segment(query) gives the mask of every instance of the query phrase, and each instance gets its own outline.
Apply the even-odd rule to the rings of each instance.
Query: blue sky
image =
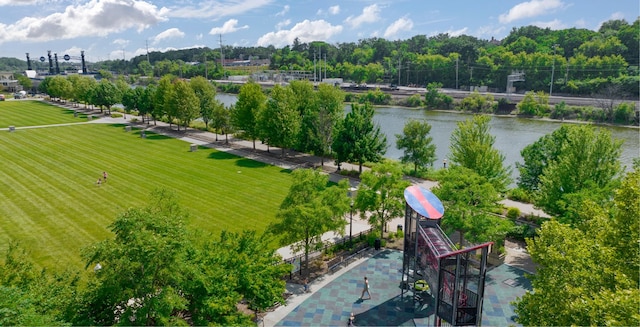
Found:
[[[47,49],[61,57],[66,54],[76,58],[83,49],[89,61],[129,58],[151,51],[161,51],[205,46],[218,48],[221,34],[223,45],[246,46],[266,46],[271,44],[278,48],[291,44],[297,36],[302,42],[323,41],[331,43],[354,42],[364,38],[379,37],[391,40],[406,39],[416,35],[433,36],[443,32],[453,36],[464,34],[484,39],[502,39],[515,27],[531,25],[560,29],[575,27],[597,30],[602,22],[612,19],[625,19],[631,24],[640,15],[639,0],[463,0],[454,1],[410,0],[379,1],[361,0],[323,1],[297,0],[101,0],[0,0],[0,57],[13,57],[23,59],[28,51],[32,59],[47,55]]]

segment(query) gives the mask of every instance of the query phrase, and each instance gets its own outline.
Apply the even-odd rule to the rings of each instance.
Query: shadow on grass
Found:
[[[233,159],[234,160],[240,158],[239,156],[222,151],[213,151],[209,156],[210,159],[223,160],[229,160]]]
[[[240,158],[242,159],[237,160],[236,165],[240,167],[249,168],[262,168],[270,166],[268,164],[250,159],[244,158]]]

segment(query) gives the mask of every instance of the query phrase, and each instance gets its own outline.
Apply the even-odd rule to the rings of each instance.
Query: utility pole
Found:
[[[552,66],[551,79],[549,95],[550,97],[552,94],[553,89],[553,85],[555,66],[555,61],[556,49],[558,45],[559,44],[554,44],[553,47],[553,62]]]
[[[398,62],[398,85],[400,85],[401,81],[400,76],[401,78],[401,57]]]
[[[314,49],[314,74],[313,81],[316,82],[316,52]]]
[[[459,64],[459,58],[456,57],[456,86],[455,88],[458,89],[458,80]]]
[[[410,73],[409,68],[410,66],[410,62],[408,62],[406,66],[406,83],[408,87],[409,83],[409,77]]]
[[[206,49],[204,53],[203,52],[204,57],[205,73],[205,77],[208,81],[208,69],[207,64]]]
[[[221,64],[223,76],[224,76],[224,55],[222,41],[222,36],[223,35],[219,34],[220,53],[221,60]]]
[[[148,45],[148,40],[146,40],[146,54],[148,63],[150,64],[149,52]]]
[[[327,54],[326,51],[324,55],[325,57],[324,76],[325,80],[327,77]]]

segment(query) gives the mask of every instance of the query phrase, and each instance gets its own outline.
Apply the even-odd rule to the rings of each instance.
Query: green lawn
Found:
[[[78,117],[74,117],[74,111],[70,109],[54,106],[42,101],[24,101],[0,101],[0,128],[6,128],[10,126],[17,126],[15,127],[58,124],[83,122],[87,121],[86,115],[80,112]]]
[[[131,207],[143,207],[147,202],[150,191],[160,187],[176,191],[182,206],[191,213],[190,223],[194,228],[214,233],[215,238],[220,230],[240,231],[246,229],[262,230],[271,222],[291,183],[289,171],[202,147],[191,153],[187,142],[149,133],[146,139],[140,138],[138,131],[125,132],[122,125],[86,124],[0,132],[0,254],[7,248],[8,240],[17,240],[30,251],[33,260],[43,266],[83,265],[80,259],[80,248],[111,236],[108,226],[118,214]],[[36,105],[37,115],[25,109],[25,116],[37,116],[47,111],[46,122],[50,123],[56,120],[49,112]],[[104,170],[109,173],[108,183],[98,186],[95,183]],[[68,117],[64,112],[54,108],[59,116]],[[0,126],[7,122],[0,116]]]

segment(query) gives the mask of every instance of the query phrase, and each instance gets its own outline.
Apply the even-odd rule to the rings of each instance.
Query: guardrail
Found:
[[[298,273],[302,276],[302,271],[301,267],[304,260],[305,254],[304,253],[285,259],[281,262],[287,264],[292,264],[293,268],[289,274],[289,279],[292,279],[294,273]],[[331,247],[337,245],[343,245],[349,242],[350,238],[346,236],[334,242],[326,242],[322,248],[309,253],[309,261],[320,256],[325,252]],[[354,240],[359,238],[363,235],[367,235],[374,230],[371,227],[370,229],[351,235]],[[362,248],[357,248],[348,256],[352,256],[362,252]],[[342,257],[337,264],[339,265],[342,261]],[[364,248],[364,249],[368,248],[368,243]],[[336,264],[328,265],[332,267]]]

